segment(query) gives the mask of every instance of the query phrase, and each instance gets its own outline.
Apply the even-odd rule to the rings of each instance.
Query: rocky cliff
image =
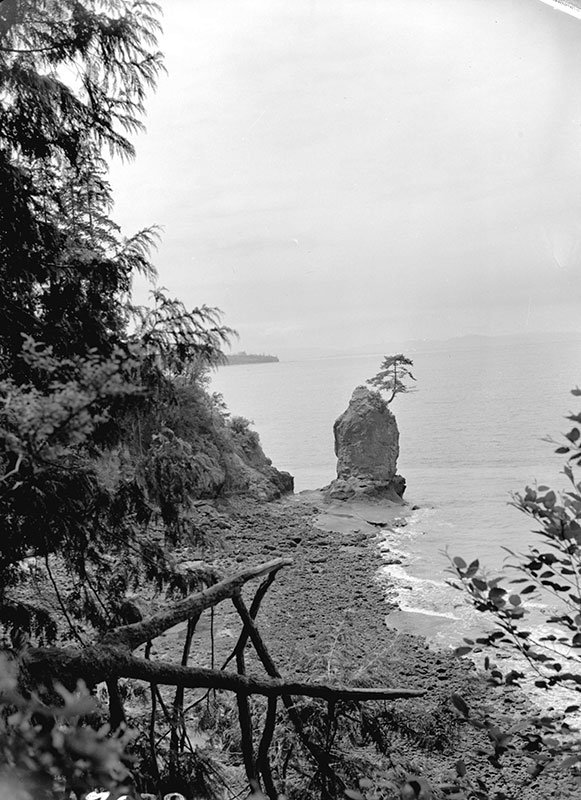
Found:
[[[361,386],[355,389],[345,412],[335,421],[334,428],[335,452],[337,459],[337,478],[328,489],[332,497],[345,499],[355,494],[380,495],[400,499],[405,489],[405,480],[397,474],[397,461],[399,454],[399,433],[396,421],[387,404],[378,393]]]
[[[180,465],[187,487],[187,493],[192,500],[213,499],[239,495],[245,495],[261,500],[270,500],[293,491],[294,478],[288,473],[277,470],[262,449],[258,434],[250,428],[249,421],[237,416],[231,417],[225,406],[201,387],[194,384],[182,384],[175,388],[175,401],[164,409],[164,431],[156,448],[157,457],[151,471],[155,473],[166,468],[160,465],[161,461],[168,462],[174,471]]]
[[[247,494],[258,499],[269,500],[294,491],[294,478],[287,472],[281,471],[272,466],[272,461],[267,457],[262,449],[258,434],[249,427],[248,421],[239,417],[234,417],[227,427],[232,445],[231,449],[224,451],[223,458],[226,465],[227,477],[225,488],[227,494]]]

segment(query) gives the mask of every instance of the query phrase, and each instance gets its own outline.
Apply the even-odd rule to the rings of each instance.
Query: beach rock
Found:
[[[347,500],[359,495],[401,498],[405,490],[405,480],[396,473],[399,450],[399,433],[396,421],[387,404],[378,393],[359,385],[354,391],[347,409],[334,423],[335,453],[337,457],[337,478],[328,488],[328,494],[333,499]]]

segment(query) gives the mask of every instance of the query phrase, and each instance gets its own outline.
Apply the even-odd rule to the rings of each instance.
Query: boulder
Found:
[[[329,487],[331,495],[337,499],[347,499],[357,494],[395,496],[400,499],[405,489],[405,480],[397,474],[397,461],[399,453],[399,432],[395,418],[380,394],[360,385],[354,391],[347,409],[334,423],[335,453],[337,457],[337,479]]]

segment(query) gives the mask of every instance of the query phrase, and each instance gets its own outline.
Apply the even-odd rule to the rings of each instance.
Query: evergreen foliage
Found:
[[[382,362],[380,369],[377,374],[366,382],[380,392],[384,392],[388,396],[386,400],[387,405],[391,403],[397,394],[410,392],[414,389],[406,382],[410,380],[416,381],[410,369],[413,365],[413,361],[402,354],[398,354],[390,356],[385,356]]]
[[[154,231],[149,229],[126,241],[107,215],[112,201],[101,151],[104,146],[125,157],[134,154],[127,135],[142,127],[141,117],[146,89],[153,86],[163,63],[155,41],[158,7],[153,3],[128,0],[85,0],[5,0],[0,5],[0,91],[2,99],[0,133],[0,367],[14,376],[27,376],[19,356],[23,333],[53,347],[56,356],[84,354],[95,348],[104,356],[121,340],[125,321],[124,303],[135,271],[154,274],[147,255]]]
[[[141,128],[144,97],[163,65],[156,46],[159,6],[142,0],[4,0],[0,5],[0,587],[0,617],[4,645],[15,655],[48,643],[84,646],[96,635],[141,616],[131,599],[132,592],[192,592],[200,577],[185,577],[170,551],[183,530],[200,458],[191,442],[181,440],[165,425],[176,417],[177,392],[204,396],[198,387],[209,365],[220,361],[230,331],[221,325],[218,311],[206,307],[190,310],[157,289],[151,311],[130,306],[131,279],[136,273],[155,277],[149,254],[158,232],[149,227],[126,239],[109,216],[112,203],[103,148],[127,158],[134,153],[128,136]],[[13,753],[12,778],[20,771],[17,738],[24,736],[24,759],[38,779],[25,796],[54,796],[51,780],[62,779],[76,790],[75,779],[56,752],[54,741],[67,741],[68,709],[47,740],[38,724],[38,709],[7,689],[2,702],[23,710],[19,722],[2,730],[4,749]],[[108,775],[86,769],[80,786],[113,785],[123,777],[108,759]],[[114,682],[110,687],[111,723],[116,727],[123,717]],[[86,746],[96,758],[109,758],[96,739]],[[135,432],[153,407],[146,439]],[[178,450],[183,459],[171,460]]]

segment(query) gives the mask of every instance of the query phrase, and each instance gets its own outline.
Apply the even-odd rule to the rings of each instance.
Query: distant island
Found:
[[[264,354],[254,354],[243,351],[238,353],[230,355],[226,357],[226,365],[252,364],[261,363],[266,363],[279,362],[279,358],[275,356]]]

